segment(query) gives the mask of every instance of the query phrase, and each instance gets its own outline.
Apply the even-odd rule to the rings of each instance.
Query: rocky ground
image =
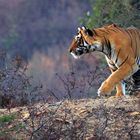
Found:
[[[22,107],[13,108],[9,110],[7,109],[0,109],[0,139],[3,140],[7,139],[8,140],[20,139],[21,140],[29,139],[40,140],[99,140],[119,140],[117,139],[124,140],[140,140],[140,98],[131,96],[127,96],[125,97],[114,97],[94,99],[69,100],[66,100],[52,104],[46,104],[48,103],[42,104],[40,103],[35,105]]]

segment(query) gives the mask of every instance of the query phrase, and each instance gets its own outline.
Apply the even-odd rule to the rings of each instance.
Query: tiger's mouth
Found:
[[[71,54],[75,59],[79,59],[81,56],[76,55],[74,52],[71,52]]]
[[[76,59],[80,58],[82,55],[88,53],[89,51],[87,48],[83,47],[78,47],[80,48],[76,48],[76,50],[71,52],[71,55]]]

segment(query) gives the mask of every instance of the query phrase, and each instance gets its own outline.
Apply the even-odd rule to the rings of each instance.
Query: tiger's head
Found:
[[[77,59],[78,58],[82,55],[88,53],[92,52],[96,50],[100,49],[101,44],[100,41],[99,42],[96,38],[96,32],[93,30],[87,29],[84,27],[80,28],[78,28],[78,31],[76,37],[75,35],[70,45],[69,50],[69,51],[73,57]]]

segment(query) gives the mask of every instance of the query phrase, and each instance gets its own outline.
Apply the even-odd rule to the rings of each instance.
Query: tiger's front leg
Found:
[[[119,82],[116,86],[116,92],[115,96],[118,97],[125,95],[125,83],[124,85],[123,81]],[[105,57],[106,59],[111,72],[112,73],[114,73],[117,69],[117,68],[111,60],[107,57]]]
[[[119,69],[114,72],[103,82],[101,86],[98,90],[98,94],[99,96],[103,95],[107,95],[111,94],[111,92],[116,85],[120,83],[118,82],[122,82],[120,81],[123,80],[131,75],[132,75],[132,73],[136,71],[138,68],[138,66],[136,64],[132,66],[131,65],[127,63],[128,64],[125,64],[119,68]]]

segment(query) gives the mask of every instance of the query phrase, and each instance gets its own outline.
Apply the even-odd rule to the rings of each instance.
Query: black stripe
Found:
[[[134,51],[132,45],[132,37],[130,32],[128,31],[130,30],[125,29],[127,30],[125,30],[128,35],[130,38],[131,43],[131,47],[134,53]]]
[[[140,58],[138,61],[138,66],[140,66]]]
[[[138,66],[140,59],[139,57],[136,57],[136,62]]]
[[[97,37],[97,33],[96,30],[93,29],[92,31],[95,37],[96,35]]]
[[[114,68],[115,69],[116,68],[115,64],[110,64],[109,66]]]
[[[115,62],[115,65],[117,63],[119,54],[120,54],[121,48],[120,48],[117,55]]]
[[[89,45],[87,41],[85,40],[84,40],[86,44],[88,44]]]
[[[107,55],[110,59],[111,57],[111,44],[109,40],[104,37],[105,44],[107,49]]]
[[[123,32],[122,28],[121,28],[118,26],[115,27],[119,30],[117,31],[119,31]]]
[[[129,56],[128,55],[124,61],[123,61],[119,67],[121,67],[127,60]]]
[[[109,61],[107,62],[111,65],[115,65],[113,62]]]
[[[104,29],[100,29],[98,30],[104,33],[109,34],[109,32],[108,32]]]
[[[116,64],[110,64],[109,62],[109,68],[113,69],[111,70],[116,70],[118,68],[114,65]]]
[[[100,51],[104,53],[104,42],[102,45],[102,51]]]
[[[119,32],[111,28],[108,29],[111,30],[115,32]]]
[[[116,67],[113,68],[109,67],[114,73],[117,69]]]
[[[136,63],[138,63],[138,57],[136,57]]]
[[[84,41],[82,37],[81,36],[81,40],[80,45],[82,41],[82,43],[83,47],[84,45]]]
[[[138,58],[138,63],[137,61],[139,67],[140,58]]]

